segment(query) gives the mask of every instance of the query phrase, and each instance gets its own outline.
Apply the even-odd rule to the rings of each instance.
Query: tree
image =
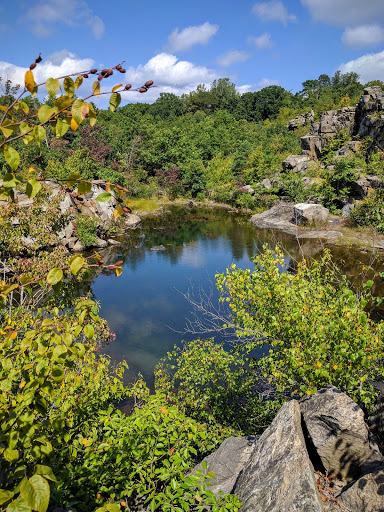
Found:
[[[154,117],[156,119],[166,120],[170,120],[180,116],[184,114],[185,110],[185,100],[179,97],[172,93],[164,93],[162,92],[157,100],[150,106],[149,111]]]

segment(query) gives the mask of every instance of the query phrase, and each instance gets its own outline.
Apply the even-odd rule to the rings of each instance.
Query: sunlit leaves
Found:
[[[40,123],[46,123],[55,113],[55,109],[51,107],[48,105],[42,105],[39,109],[37,114],[39,119]]]
[[[47,283],[51,285],[55,285],[63,279],[63,273],[62,269],[58,268],[54,268],[50,270],[46,278]]]
[[[46,131],[44,127],[42,126],[35,126],[33,133],[34,136],[36,141],[40,142],[46,139]]]
[[[6,161],[13,171],[14,171],[18,168],[20,161],[20,157],[18,152],[13,147],[8,145],[4,145],[2,148],[3,154],[5,158]]]
[[[30,507],[38,512],[46,512],[49,504],[50,494],[50,490],[49,485],[47,481],[43,476],[39,475],[33,475],[28,481],[26,477],[23,481],[20,488],[20,492],[21,496]]]
[[[99,81],[95,81],[92,86],[93,94],[97,97],[99,97],[100,93],[100,83]]]
[[[32,93],[35,87],[35,82],[33,72],[29,70],[27,70],[27,72],[25,74],[25,86],[27,90],[31,93]]]
[[[109,108],[113,113],[119,105],[121,101],[121,96],[119,93],[113,92],[110,97]]]
[[[72,260],[70,264],[70,269],[73,275],[77,275],[79,272],[84,266],[85,262],[85,260],[82,256],[78,255],[72,259]]]
[[[82,122],[87,116],[89,111],[89,107],[87,103],[82,100],[78,99],[73,103],[71,111],[73,120],[75,121],[77,125],[80,125]]]
[[[77,77],[74,83],[75,90],[76,89],[80,89],[78,88],[82,85],[83,81],[83,75],[82,77],[81,75]]]
[[[60,83],[58,79],[50,78],[48,78],[46,82],[46,88],[48,93],[51,98],[55,97],[60,87]]]
[[[92,189],[92,184],[88,181],[83,180],[78,183],[78,195],[83,195],[89,193]]]
[[[26,193],[30,199],[34,197],[39,193],[42,187],[41,183],[38,181],[34,179],[32,179],[28,181],[26,188]]]
[[[73,98],[75,89],[75,86],[73,81],[72,78],[68,77],[66,77],[65,76],[63,86],[64,84],[64,90],[67,96],[71,98]]]
[[[104,192],[100,194],[94,199],[97,201],[102,202],[106,202],[112,199],[112,194],[108,192]]]
[[[119,84],[115,86],[114,86],[112,90],[112,92],[114,92],[121,88],[123,84]]]
[[[94,336],[94,328],[92,324],[86,324],[84,328],[84,333],[88,339],[92,339]]]

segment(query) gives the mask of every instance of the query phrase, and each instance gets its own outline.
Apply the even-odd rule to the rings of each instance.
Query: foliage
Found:
[[[384,233],[384,190],[377,190],[367,196],[363,201],[356,204],[354,209],[350,213],[350,217],[356,226],[368,226],[370,225],[376,228],[379,233]]]
[[[156,388],[165,393],[191,417],[209,424],[211,433],[217,431],[220,424],[227,429],[226,435],[242,435],[253,434],[270,422],[280,402],[267,400],[256,386],[257,377],[254,371],[249,368],[249,359],[244,352],[234,352],[224,348],[223,344],[216,343],[214,339],[202,340],[198,339],[188,343],[184,342],[182,347],[175,347],[175,350],[162,359],[155,369]]]
[[[333,168],[326,168],[322,174],[323,180],[316,189],[321,198],[321,202],[332,211],[335,211],[342,206],[344,200],[345,200],[352,195],[353,188],[353,184],[358,177],[357,163],[361,163],[356,159],[347,157],[339,157],[336,162]]]
[[[367,281],[358,292],[354,292],[347,281],[332,264],[329,251],[325,251],[320,260],[308,265],[305,259],[298,263],[295,274],[289,272],[289,264],[280,248],[276,247],[274,251],[265,247],[263,253],[254,258],[255,271],[241,270],[232,264],[225,274],[217,274],[216,279],[222,302],[227,302],[231,313],[227,326],[235,328],[240,345],[242,337],[250,337],[254,340],[246,342],[245,347],[250,351],[256,347],[268,345],[270,349],[269,354],[261,358],[260,363],[265,376],[281,390],[288,389],[299,395],[315,393],[322,386],[332,384],[345,391],[354,399],[369,409],[374,404],[374,396],[370,382],[382,379],[384,372],[382,361],[382,351],[384,335],[384,321],[373,322],[365,308],[372,299],[370,292],[373,281]]]
[[[84,247],[90,247],[94,246],[97,241],[97,235],[100,224],[100,221],[96,218],[90,215],[86,214],[81,214],[76,217],[74,221],[75,227],[75,231],[78,238]]]

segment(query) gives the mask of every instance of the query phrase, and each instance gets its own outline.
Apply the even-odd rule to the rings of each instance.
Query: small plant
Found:
[[[350,213],[350,217],[356,226],[373,226],[380,233],[384,233],[384,190],[377,190],[369,195],[363,201],[356,205],[354,209]]]
[[[100,222],[97,218],[87,214],[81,214],[76,217],[74,222],[75,226],[75,231],[78,238],[84,247],[90,247],[94,246],[97,241],[98,230],[100,226]]]

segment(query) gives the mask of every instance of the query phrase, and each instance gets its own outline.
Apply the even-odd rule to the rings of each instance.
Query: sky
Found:
[[[153,80],[157,86],[144,94],[126,92],[123,102],[154,101],[161,92],[170,92],[180,95],[195,89],[198,84],[211,84],[213,80],[228,77],[241,93],[258,90],[269,85],[280,85],[293,92],[301,91],[303,81],[316,78],[321,74],[333,75],[336,70],[358,72],[362,84],[374,79],[384,80],[384,0],[272,0],[268,1],[228,0],[139,0],[135,1],[119,0],[108,1],[102,0],[0,0],[0,77],[21,83],[27,68],[41,52],[43,60],[34,71],[38,83],[46,79],[93,68],[111,67],[125,60],[126,76],[116,73],[102,84],[102,90],[109,90],[114,84],[125,83],[140,87],[146,80]],[[84,92],[92,86],[89,80]]]

